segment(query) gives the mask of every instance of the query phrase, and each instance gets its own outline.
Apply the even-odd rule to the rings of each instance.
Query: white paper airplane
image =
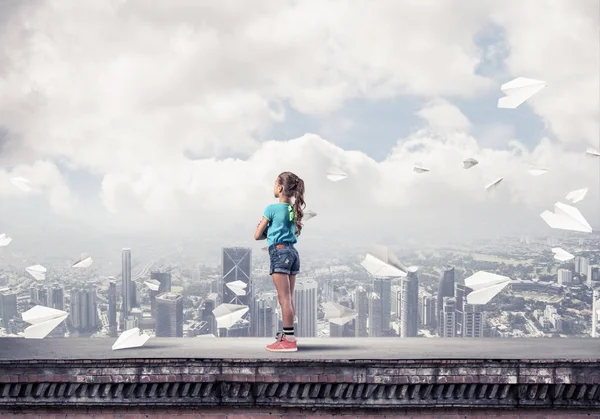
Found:
[[[505,276],[495,274],[483,271],[478,271],[473,275],[465,279],[465,285],[473,290],[466,297],[468,304],[482,305],[486,304],[496,295],[510,283],[510,278]]]
[[[588,191],[588,188],[582,188],[584,189],[575,190],[570,192],[566,195],[566,199],[574,203],[581,202],[579,201],[583,200],[586,195]]]
[[[74,268],[86,268],[90,267],[93,263],[93,261],[91,257],[86,255],[82,255],[80,259],[71,266]]]
[[[567,261],[572,259],[576,256],[573,255],[561,248],[555,247],[557,248],[552,248],[551,250],[554,254],[554,259],[556,260],[563,261]]]
[[[469,169],[478,164],[479,162],[476,160],[472,158],[469,158],[463,161],[463,168],[465,169]]]
[[[246,283],[240,280],[236,280],[225,284],[230,290],[236,294],[236,296],[244,296],[246,295],[246,291],[247,285]]]
[[[589,148],[586,150],[586,154],[589,156],[595,157],[599,157],[600,155],[600,151],[597,150],[593,148]]]
[[[540,176],[544,174],[548,173],[548,171],[547,169],[532,167],[529,168],[529,173],[533,176]]]
[[[499,99],[498,102],[498,108],[508,108],[512,109],[516,108],[541,90],[548,84],[546,82],[527,78],[519,77],[502,85],[501,90],[506,96]]]
[[[10,182],[21,190],[25,192],[28,192],[32,190],[31,186],[31,182],[27,179],[22,177],[13,177],[15,178],[10,178]]]
[[[336,182],[347,178],[349,176],[340,169],[335,167],[334,168],[330,168],[327,174],[327,178],[328,180]]]
[[[554,206],[554,213],[547,210],[540,215],[542,218],[551,228],[574,231],[590,233],[592,232],[592,228],[577,208],[558,202]]]
[[[112,350],[126,349],[133,348],[141,347],[149,340],[150,336],[144,333],[141,333],[138,327],[124,331],[115,342],[112,347]]]
[[[30,339],[43,339],[63,321],[68,317],[68,313],[64,311],[51,308],[39,305],[37,305],[32,308],[22,313],[22,317],[23,321],[32,324],[24,330],[24,337]]]
[[[401,263],[391,251],[391,250],[384,246],[377,245],[370,250],[361,264],[371,275],[382,277],[406,277],[410,269]]]
[[[158,291],[160,287],[161,284],[160,281],[152,279],[144,281],[144,283],[150,290],[154,291]]]
[[[47,271],[47,269],[41,265],[37,264],[39,265],[34,265],[26,268],[25,270],[35,279],[39,281],[41,281],[45,280],[45,274]]]
[[[1,234],[0,235],[0,247],[8,246],[11,242],[12,240],[12,238],[8,236],[4,233],[3,233]]]
[[[425,167],[422,165],[418,163],[414,165],[413,171],[414,171],[417,173],[425,173],[430,171],[430,169]]]
[[[304,214],[303,221],[307,221],[317,216],[317,215],[318,214],[311,210],[306,210]]]
[[[240,321],[242,317],[249,309],[249,307],[245,305],[227,304],[226,303],[220,305],[212,311],[215,316],[217,323],[217,328],[230,328],[239,321]]]
[[[335,302],[326,302],[324,305],[324,319],[328,320],[332,323],[341,326],[351,321],[357,317],[357,312],[354,310]]]
[[[489,191],[494,189],[502,182],[503,178],[501,177],[497,179],[490,183],[485,186],[485,189]]]

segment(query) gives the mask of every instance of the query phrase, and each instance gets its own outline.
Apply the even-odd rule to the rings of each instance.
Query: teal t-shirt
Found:
[[[277,243],[296,243],[297,241],[295,219],[294,212],[292,206],[286,203],[278,203],[267,206],[263,215],[269,222],[268,227],[267,242],[269,246]]]

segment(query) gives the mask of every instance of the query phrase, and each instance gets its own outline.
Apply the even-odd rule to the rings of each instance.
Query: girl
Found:
[[[279,199],[279,203],[268,205],[254,235],[255,240],[267,239],[270,259],[270,273],[277,291],[279,303],[281,307],[283,322],[283,333],[277,333],[276,342],[267,346],[267,350],[277,352],[290,352],[297,351],[297,346],[294,334],[294,323],[295,313],[293,301],[296,276],[300,269],[300,257],[294,246],[302,229],[303,210],[305,206],[304,197],[304,181],[291,172],[283,172],[277,177],[274,187],[274,196]]]

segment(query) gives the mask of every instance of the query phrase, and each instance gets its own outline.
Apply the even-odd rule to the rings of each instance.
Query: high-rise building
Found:
[[[356,319],[354,319],[343,325],[336,324],[329,322],[330,331],[330,337],[355,337],[355,329]],[[338,304],[353,310],[353,303],[350,298],[346,297],[338,300]]]
[[[462,324],[463,322],[462,336],[466,338],[480,338],[484,336],[485,314],[483,305],[479,305],[467,304],[465,301]]]
[[[156,296],[156,337],[183,337],[183,324],[184,320],[183,311],[183,297],[181,294],[169,293],[164,293]]]
[[[419,291],[418,282],[418,277],[417,272],[408,272],[408,275],[401,280],[402,309],[401,318],[401,323],[400,337],[416,337],[418,332],[419,312],[419,299],[418,295]]]
[[[316,281],[310,279],[297,282],[294,294],[294,304],[297,320],[295,334],[299,337],[317,337],[317,309],[318,299],[317,293],[318,285]]]
[[[586,275],[587,277],[589,265],[589,259],[585,257],[581,256],[576,256],[574,260],[575,268],[575,272],[580,275]]]
[[[132,307],[131,304],[131,274],[132,270],[131,263],[131,249],[125,247],[122,251],[122,317],[124,319],[128,316]]]
[[[393,316],[396,320],[401,318],[402,295],[401,286],[395,285],[391,285],[391,309]]]
[[[573,281],[573,273],[571,270],[563,268],[559,268],[557,272],[557,280],[559,285],[570,285]]]
[[[444,302],[444,297],[454,297],[455,285],[455,268],[449,266],[444,268],[438,285],[437,306],[436,308],[438,325],[439,325],[440,329],[442,324],[441,315],[443,310]]]
[[[2,319],[2,326],[8,330],[10,320],[18,314],[17,307],[17,295],[15,292],[5,291],[0,294],[0,316]]]
[[[391,278],[383,277],[375,277],[373,283],[374,292],[378,294],[380,298],[381,307],[380,320],[381,318],[380,336],[387,336],[390,330],[391,312]]]
[[[116,281],[112,278],[109,282],[108,295],[108,315],[109,331],[111,336],[115,336],[117,329],[117,298]]]
[[[138,295],[138,283],[134,281],[131,281],[130,286],[130,310],[134,308],[139,308]]]
[[[252,315],[252,330],[255,337],[274,337],[277,332],[277,328],[278,324],[276,311],[277,301],[276,297],[270,297],[266,298],[255,298],[254,305],[254,312]]]
[[[208,324],[209,333],[218,336],[218,331],[217,324],[215,315],[213,314],[213,310],[220,305],[220,301],[218,293],[215,292],[208,295],[204,302],[202,311],[201,316],[202,320],[207,322]]]
[[[49,287],[47,300],[48,307],[60,310],[64,310],[64,288],[57,283],[54,283],[50,289]]]
[[[171,282],[171,273],[167,272],[151,271],[151,279],[156,280],[160,282],[160,284],[158,292],[161,293],[167,292],[171,292],[172,287]]]
[[[357,314],[355,332],[355,337],[368,337],[368,329],[369,299],[367,291],[361,286],[357,286],[354,297],[354,304]]]
[[[382,335],[381,325],[382,325],[381,317],[382,309],[382,302],[379,294],[373,292],[369,294],[369,337],[381,337]]]
[[[440,337],[456,337],[456,299],[453,297],[444,297],[442,304],[442,310],[439,323]]]
[[[422,321],[423,327],[428,328],[432,328],[436,327],[437,323],[436,318],[436,297],[429,295],[424,295],[422,301],[422,311],[423,309],[422,317]]]
[[[98,325],[98,321],[96,297],[96,290],[92,288],[80,289],[75,288],[71,290],[70,301],[70,317],[73,327],[81,331],[92,331],[97,329]]]
[[[587,278],[587,285],[591,287],[596,286],[598,281],[599,283],[600,281],[600,266],[596,266],[590,265],[589,267],[588,265]]]
[[[466,296],[473,290],[464,284],[455,284],[456,310],[456,316],[455,314],[456,322],[456,336],[463,336],[463,328],[464,310],[464,306],[466,303]]]
[[[252,254],[252,250],[248,248],[235,248],[222,248],[222,281],[221,286],[223,299],[223,303],[232,304],[245,305],[249,307],[249,311],[245,314],[239,322],[231,328],[227,329],[227,336],[246,337],[252,336],[250,329],[254,302],[253,287],[251,278],[252,266],[251,262]],[[231,286],[227,285],[238,281],[244,283],[246,287]]]

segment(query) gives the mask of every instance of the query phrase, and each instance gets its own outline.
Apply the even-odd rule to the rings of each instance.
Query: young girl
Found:
[[[304,181],[291,172],[284,172],[277,177],[274,187],[274,197],[280,199],[278,203],[267,206],[262,219],[258,226],[254,236],[256,240],[264,239],[264,232],[266,236],[270,260],[270,273],[277,291],[279,303],[282,311],[283,325],[283,333],[277,333],[276,342],[267,346],[267,350],[277,352],[290,352],[297,351],[297,346],[294,334],[294,292],[296,277],[300,269],[300,260],[298,252],[294,246],[302,229],[303,210],[305,206],[304,197]]]

